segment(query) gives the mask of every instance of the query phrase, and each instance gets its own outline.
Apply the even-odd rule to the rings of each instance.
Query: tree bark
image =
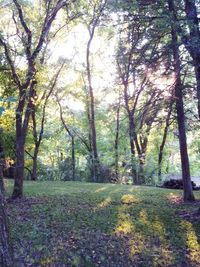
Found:
[[[63,112],[61,104],[58,98],[58,96],[56,96],[57,98],[57,102],[59,106],[60,112],[60,118],[62,123],[64,127],[64,128],[70,137],[71,139],[71,153],[72,169],[72,180],[76,181],[75,180],[76,176],[76,166],[75,149],[75,140],[74,142],[75,137],[74,135],[67,125],[67,124],[64,119],[63,114]]]
[[[88,148],[89,156],[88,160],[90,171],[91,178],[90,176],[90,178],[92,182],[94,182],[93,177],[93,158],[92,154],[93,156],[92,149],[92,136],[90,124],[91,121],[90,104],[88,92],[86,92],[86,108],[87,114],[88,130],[88,143],[89,147],[88,145],[89,150]]]
[[[131,115],[129,111],[128,113],[129,123],[129,137],[130,143],[131,159],[131,174],[133,179],[133,183],[136,184],[138,184],[137,173],[136,166],[135,151],[134,136],[134,132],[133,132],[135,128],[135,127],[132,114]]]
[[[161,181],[162,179],[162,166],[163,152],[167,138],[167,136],[170,124],[170,120],[172,111],[173,101],[170,104],[170,105],[166,118],[164,131],[162,140],[161,144],[159,148],[158,163],[158,180]]]
[[[5,162],[5,158],[3,144],[2,136],[3,130],[4,129],[0,128],[0,169],[1,167],[0,172],[0,188],[2,191],[3,193],[4,191],[4,184],[3,177],[3,173]]]
[[[185,9],[187,20],[188,28],[189,26],[190,35],[188,38],[185,36],[183,37],[183,41],[185,45],[186,48],[190,54],[193,60],[193,64],[195,69],[195,74],[197,86],[197,94],[198,106],[198,110],[199,120],[200,118],[200,36],[199,21],[197,13],[197,9],[196,5],[195,0],[185,0]]]
[[[93,39],[95,29],[96,25],[94,25],[91,32],[90,30],[90,36],[89,40],[87,44],[86,57],[87,75],[89,91],[90,101],[90,118],[89,116],[90,121],[89,122],[91,134],[92,162],[92,178],[93,182],[98,182],[99,178],[99,161],[97,147],[96,134],[95,115],[95,105],[93,89],[92,84],[91,75],[90,56],[90,49],[91,43]]]
[[[31,179],[32,181],[36,181],[37,179],[37,164],[38,158],[39,148],[37,144],[34,151],[33,160],[33,162],[31,174]]]
[[[13,199],[17,198],[21,198],[23,195],[23,186],[24,174],[25,144],[27,132],[32,106],[33,96],[34,92],[34,88],[36,84],[36,80],[32,80],[30,86],[30,94],[27,101],[28,102],[24,116],[24,119],[22,119],[22,116],[25,103],[25,97],[24,92],[28,90],[27,88],[23,89],[23,88],[24,87],[20,88],[20,96],[23,96],[19,99],[19,103],[18,106],[16,110],[16,163],[15,178],[14,187],[13,191],[12,196]]]
[[[180,153],[181,157],[182,173],[183,185],[184,197],[184,201],[194,201],[195,199],[193,194],[190,173],[189,161],[187,147],[187,142],[185,124],[185,118],[183,100],[183,91],[182,93],[183,88],[181,80],[181,63],[179,53],[179,48],[177,36],[176,22],[177,22],[176,14],[173,0],[168,0],[168,3],[169,11],[171,14],[172,20],[171,29],[173,60],[175,79],[175,83],[174,87],[175,93],[175,100],[176,104],[177,118],[179,137]]]
[[[72,136],[71,139],[72,145],[71,146],[72,160],[72,180],[75,181],[76,175],[75,166],[76,168],[75,153],[75,145],[74,136]]]
[[[115,177],[117,183],[119,180],[119,133],[120,123],[119,119],[120,111],[120,103],[118,107],[117,106],[116,121],[116,126],[115,143],[115,147],[114,145],[115,153]]]
[[[148,142],[148,136],[150,131],[149,129],[149,133],[147,130],[146,135],[148,135],[144,137],[140,136],[139,135],[140,143],[140,149],[138,149],[138,147],[139,145],[136,146],[137,148],[139,160],[139,164],[138,179],[138,184],[144,184],[145,182],[145,176],[144,169],[146,158],[146,153]]]
[[[101,0],[98,2],[94,1],[92,17],[87,26],[88,27],[89,37],[87,44],[86,51],[86,67],[87,77],[89,96],[89,110],[90,114],[89,119],[89,125],[91,133],[91,142],[92,165],[92,178],[93,182],[101,182],[100,177],[100,163],[98,153],[97,143],[96,136],[96,132],[95,111],[95,103],[92,82],[91,70],[90,53],[91,44],[93,40],[95,31],[97,27],[104,10],[107,3],[107,0]]]
[[[4,187],[3,178],[4,158],[3,147],[0,141],[0,266],[3,267],[15,267],[14,263],[13,250],[10,237],[8,216],[6,210],[6,203],[4,195]]]

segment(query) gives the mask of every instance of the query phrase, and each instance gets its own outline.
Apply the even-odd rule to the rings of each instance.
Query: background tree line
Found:
[[[158,184],[169,174],[183,174],[184,200],[193,200],[190,172],[194,175],[199,176],[199,158],[200,144],[198,139],[199,131],[200,83],[199,74],[200,70],[199,47],[200,36],[199,29],[199,1],[177,1],[173,0],[163,1],[146,1],[138,0],[126,1],[96,0],[86,1],[82,0],[72,1],[16,1],[1,1],[0,57],[1,123],[2,133],[1,133],[7,167],[7,175],[15,178],[13,198],[21,197],[23,193],[23,179],[46,179],[79,180],[95,182],[112,182],[142,184]]]

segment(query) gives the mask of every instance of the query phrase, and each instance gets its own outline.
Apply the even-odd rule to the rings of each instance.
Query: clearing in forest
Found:
[[[192,204],[184,204],[181,200],[181,191],[156,188],[150,187],[107,184],[98,184],[71,182],[25,182],[25,193],[26,197],[15,203],[8,203],[8,209],[12,232],[12,236],[17,266],[81,266],[123,267],[134,266],[192,266],[196,267],[200,266],[200,214],[198,201]],[[11,192],[11,181],[6,184],[7,192]],[[200,193],[196,191],[196,197],[200,200]]]

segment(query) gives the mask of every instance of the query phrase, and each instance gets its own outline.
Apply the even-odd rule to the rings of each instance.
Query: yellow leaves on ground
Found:
[[[114,232],[116,234],[120,237],[121,236],[127,236],[127,244],[129,248],[131,258],[137,255],[142,254],[153,254],[152,266],[170,266],[173,262],[173,255],[165,235],[166,231],[164,225],[160,220],[157,215],[153,220],[149,218],[146,209],[141,210],[138,215],[139,218],[133,218],[131,215],[131,209],[135,209],[133,205],[120,205],[118,212],[118,222]],[[121,198],[121,202],[126,204],[133,203],[137,202],[135,197],[131,195],[125,195]],[[143,226],[143,231],[138,231],[137,221],[138,221],[142,228]],[[148,246],[149,243],[153,243],[151,247]],[[161,244],[158,246],[157,241]]]
[[[123,195],[121,198],[121,203],[124,204],[128,204],[139,203],[139,201],[135,196],[130,194],[125,194],[127,195]]]
[[[98,208],[104,208],[111,204],[111,197],[107,197],[107,198],[98,204]]]
[[[186,241],[188,252],[189,253],[188,256],[191,261],[196,265],[194,266],[200,266],[200,244],[199,244],[197,236],[191,222],[185,221],[183,221],[181,224],[186,233]]]
[[[131,234],[134,230],[135,229],[132,220],[131,222],[131,218],[129,214],[129,213],[126,212],[126,207],[120,207],[118,217],[118,224],[114,232],[117,234]]]

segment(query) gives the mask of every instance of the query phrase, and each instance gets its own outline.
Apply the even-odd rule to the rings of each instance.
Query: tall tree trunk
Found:
[[[177,30],[175,24],[176,26],[177,19],[173,0],[168,0],[169,11],[170,11],[172,18],[171,31],[172,41],[173,57],[174,61],[175,85],[175,98],[176,104],[177,118],[179,137],[180,150],[182,170],[183,187],[184,193],[184,201],[194,201],[195,199],[193,194],[190,174],[189,161],[187,147],[187,143],[185,125],[185,118],[183,100],[183,94],[182,92],[183,88],[181,80],[181,65],[179,53],[179,47],[177,37]]]
[[[195,73],[197,85],[197,92],[198,106],[198,110],[199,120],[200,118],[200,38],[199,19],[197,13],[196,1],[194,0],[185,0],[185,10],[190,34],[189,38],[183,38],[184,43],[193,60],[193,64],[195,69]]]
[[[87,96],[86,103],[87,116],[88,124],[88,138],[89,148],[88,153],[89,151],[89,157],[88,161],[90,170],[91,178],[90,176],[91,181],[93,181],[94,183],[93,178],[93,158],[92,153],[93,155],[92,150],[92,137],[90,123],[91,119],[90,118],[91,114],[90,113],[90,104],[88,92],[86,92]]]
[[[163,152],[167,138],[167,136],[169,128],[171,115],[172,111],[173,101],[171,101],[170,105],[166,118],[164,132],[161,144],[159,148],[158,163],[158,180],[161,181],[162,179],[162,166]]]
[[[21,99],[19,103],[18,107],[16,111],[16,163],[14,187],[12,195],[13,200],[15,198],[22,197],[23,195],[23,188],[24,170],[24,156],[26,133],[27,132],[23,130],[23,123],[22,119],[23,105],[22,100],[25,101],[25,99]]]
[[[32,181],[36,181],[37,179],[37,163],[38,159],[39,147],[40,146],[36,145],[34,150],[33,161],[32,169],[31,174],[31,179]]]
[[[14,266],[13,250],[10,238],[8,217],[6,210],[6,204],[4,194],[3,172],[4,164],[4,158],[3,147],[0,141],[0,266],[3,267],[14,267],[15,265]]]
[[[72,159],[72,177],[73,181],[75,181],[76,175],[75,169],[76,165],[75,158],[75,145],[74,136],[72,136],[71,139],[71,143],[72,143],[71,147]]]
[[[100,182],[100,161],[99,161],[97,145],[96,134],[95,112],[95,104],[93,88],[92,83],[91,71],[90,52],[91,44],[93,40],[95,31],[98,26],[100,19],[103,14],[105,7],[107,3],[107,0],[102,0],[95,2],[94,0],[93,5],[93,12],[91,16],[91,20],[89,22],[87,26],[88,28],[89,38],[87,43],[86,52],[86,67],[88,87],[89,97],[89,110],[90,114],[89,119],[89,124],[91,132],[92,164],[93,162],[92,172],[92,176],[93,182]]]
[[[146,155],[145,154],[141,154],[140,156],[139,154],[139,163],[138,178],[138,184],[144,184],[145,182],[145,175],[144,170],[146,158]]]
[[[145,182],[145,174],[144,169],[146,161],[146,152],[147,148],[148,140],[149,139],[145,138],[144,142],[141,146],[141,150],[139,156],[138,154],[139,158],[139,163],[138,178],[138,183],[140,184],[144,184]]]
[[[131,174],[133,179],[133,183],[136,184],[138,184],[137,174],[136,165],[135,153],[134,136],[134,132],[133,132],[135,128],[135,127],[132,114],[131,115],[129,111],[128,113],[129,125],[129,137],[130,141],[131,157]]]
[[[64,128],[70,137],[71,139],[71,153],[72,169],[72,180],[75,180],[76,176],[76,166],[75,149],[75,140],[74,142],[75,137],[73,132],[68,128],[67,124],[64,119],[63,114],[63,112],[61,104],[58,98],[58,95],[57,98],[57,102],[59,106],[60,110],[60,118],[62,123],[64,127]]]
[[[24,156],[25,138],[24,133],[21,137],[21,135],[16,135],[16,156],[17,154],[16,161],[16,165],[15,176],[14,187],[12,195],[13,200],[14,199],[19,197],[19,198],[23,196],[23,189],[24,171]]]
[[[116,127],[115,142],[115,147],[114,145],[115,151],[115,178],[118,183],[119,179],[119,131],[120,123],[119,119],[120,111],[120,104],[117,108],[116,119]]]
[[[0,188],[2,191],[3,193],[4,191],[4,184],[3,177],[3,173],[5,162],[5,158],[3,144],[2,136],[3,130],[4,129],[0,128],[0,169],[1,167],[0,172]]]
[[[134,138],[135,146],[137,151],[139,163],[139,166],[137,174],[137,184],[141,184],[145,182],[144,172],[145,158],[147,142],[146,141],[146,145],[143,150],[142,138],[140,135],[140,144],[139,144],[137,135],[135,133]]]
[[[33,97],[34,89],[36,82],[37,81],[33,80],[30,85],[30,94],[27,100],[27,104],[26,109],[24,116],[24,119],[22,119],[22,115],[24,108],[26,99],[25,92],[27,91],[27,87],[26,89],[21,88],[20,93],[20,98],[18,106],[16,110],[16,163],[15,178],[14,187],[13,191],[12,196],[13,199],[17,198],[21,198],[23,195],[23,188],[24,172],[24,168],[25,162],[24,164],[25,156],[25,144],[27,132],[32,106]]]
[[[90,36],[89,40],[87,44],[86,55],[86,61],[87,75],[89,92],[90,102],[90,124],[91,135],[92,159],[93,166],[92,169],[92,176],[93,182],[98,182],[99,180],[99,171],[100,173],[99,166],[99,161],[97,147],[96,134],[95,115],[95,105],[93,89],[92,84],[91,74],[90,57],[90,49],[91,43],[93,39],[96,25],[94,25],[92,29],[92,31],[90,31]]]

